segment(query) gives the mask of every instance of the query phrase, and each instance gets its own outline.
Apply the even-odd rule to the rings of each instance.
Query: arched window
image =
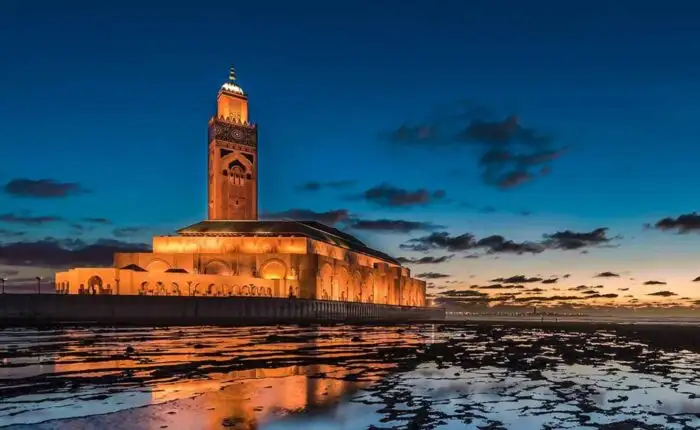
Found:
[[[231,269],[227,263],[221,260],[212,260],[205,265],[204,272],[205,274],[218,275],[224,275],[226,276],[231,275]]]
[[[103,282],[102,280],[99,276],[95,275],[91,277],[90,277],[88,281],[88,294],[92,294],[93,295],[101,293],[103,288]]]
[[[156,285],[156,289],[154,293],[156,295],[167,295],[167,290],[164,283],[162,282],[157,282]]]

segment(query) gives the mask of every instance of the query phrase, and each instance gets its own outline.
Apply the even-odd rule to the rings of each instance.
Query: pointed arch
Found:
[[[320,295],[323,300],[327,300],[331,297],[332,293],[333,284],[333,270],[332,266],[328,263],[323,263],[319,270],[317,290],[317,296]]]
[[[232,274],[231,268],[229,264],[223,260],[219,259],[214,259],[207,262],[204,267],[204,274],[219,275],[228,276]]]
[[[156,258],[149,262],[146,268],[148,272],[162,273],[171,268],[170,264],[164,260],[160,259],[161,258]]]
[[[261,265],[259,272],[261,277],[265,279],[280,280],[286,278],[287,274],[287,266],[285,262],[278,258],[274,258],[266,261]]]

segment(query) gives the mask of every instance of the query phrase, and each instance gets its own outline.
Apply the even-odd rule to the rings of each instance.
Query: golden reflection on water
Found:
[[[521,430],[548,428],[599,428],[615,422],[658,424],[662,428],[700,428],[700,376],[696,369],[700,350],[692,340],[698,337],[698,328],[584,327],[569,329],[522,328],[503,326],[423,326],[403,327],[334,326],[328,327],[240,327],[80,329],[33,332],[25,330],[0,330],[0,350],[3,354],[0,385],[0,426],[25,424],[9,430],[127,429],[132,430],[350,429],[376,427],[411,428],[505,428]]]
[[[348,370],[329,365],[316,365],[304,367],[296,366],[274,369],[261,369],[236,372],[222,376],[227,380],[220,389],[212,386],[210,381],[195,383],[174,384],[166,387],[155,386],[151,401],[156,404],[166,402],[175,398],[193,398],[190,402],[179,402],[177,409],[159,408],[149,429],[159,429],[166,425],[171,429],[220,429],[223,423],[234,425],[235,429],[252,430],[273,419],[278,419],[292,414],[324,407],[336,403],[346,396],[370,384],[370,381],[354,382],[331,378],[341,378],[349,374]],[[324,373],[326,378],[308,377]]]
[[[52,336],[27,332],[0,335],[0,345],[11,351],[0,374],[10,395],[5,413],[0,412],[0,426],[8,424],[29,424],[54,419],[90,420],[89,415],[125,411],[119,419],[128,421],[132,409],[150,405],[151,415],[146,419],[136,419],[127,423],[130,429],[218,429],[227,423],[233,429],[257,429],[260,424],[296,413],[322,408],[338,402],[346,396],[377,381],[396,365],[368,357],[368,353],[381,347],[418,344],[422,340],[417,333],[401,335],[391,328],[359,330],[346,327],[279,327],[239,328],[200,327],[196,328],[113,329],[93,330],[86,329],[58,330]],[[40,391],[27,389],[27,379],[44,384],[45,396],[62,394],[62,400],[53,404],[45,399],[37,406],[26,401],[42,396]],[[110,418],[100,417],[104,426]],[[124,422],[113,423],[123,429]]]

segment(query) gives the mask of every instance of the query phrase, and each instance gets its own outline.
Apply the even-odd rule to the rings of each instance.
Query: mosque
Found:
[[[371,248],[350,234],[314,221],[258,220],[258,128],[248,118],[248,96],[238,84],[232,67],[228,81],[218,90],[216,112],[208,123],[208,219],[178,230],[175,235],[153,237],[152,252],[115,253],[113,268],[75,268],[55,274],[56,292],[64,294],[172,295],[179,296],[258,296],[370,303],[426,307],[426,282],[410,277],[410,271],[389,255]]]

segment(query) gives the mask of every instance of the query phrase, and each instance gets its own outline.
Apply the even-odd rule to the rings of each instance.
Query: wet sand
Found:
[[[0,369],[0,425],[12,429],[307,429],[538,429],[542,428],[623,429],[687,429],[700,427],[700,326],[684,326],[532,321],[504,322],[478,322],[390,326],[326,326],[118,328],[57,327],[38,330],[10,329],[0,331],[2,362]]]

